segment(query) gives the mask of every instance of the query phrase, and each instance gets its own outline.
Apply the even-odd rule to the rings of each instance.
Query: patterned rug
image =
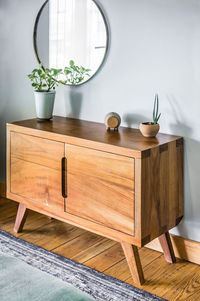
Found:
[[[68,283],[91,296],[94,300],[101,301],[163,301],[163,299],[125,283],[115,278],[109,276],[59,255],[15,237],[7,232],[0,230],[0,251],[6,255],[15,257],[40,270],[50,274]]]

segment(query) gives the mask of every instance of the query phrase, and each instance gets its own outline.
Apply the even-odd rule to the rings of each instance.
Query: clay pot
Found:
[[[151,122],[145,122],[140,124],[139,128],[141,132],[144,137],[155,137],[159,131],[160,127],[159,124],[155,124]]]

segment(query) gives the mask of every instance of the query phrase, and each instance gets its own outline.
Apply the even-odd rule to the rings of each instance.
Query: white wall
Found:
[[[74,88],[62,87],[58,88],[55,109],[55,114],[102,122],[106,113],[110,111],[117,111],[122,117],[123,125],[136,127],[140,121],[145,121],[151,119],[152,106],[155,92],[159,93],[162,116],[160,123],[162,132],[177,134],[185,136],[185,216],[184,223],[176,228],[173,232],[188,238],[200,241],[200,193],[199,186],[200,162],[199,158],[200,150],[200,120],[199,116],[200,108],[200,0],[99,0],[103,7],[109,22],[111,34],[111,45],[107,60],[102,69],[94,79],[82,86]],[[3,125],[7,121],[30,117],[34,115],[34,108],[32,92],[27,80],[26,75],[36,63],[32,48],[32,27],[36,13],[43,1],[39,0],[30,1],[22,0],[5,0],[0,2],[0,17],[1,21],[0,44],[0,118]],[[1,147],[1,164],[5,162],[4,148],[4,137],[5,125],[1,129],[1,139],[3,143]],[[1,179],[6,175],[1,171]]]
[[[5,179],[5,123],[8,122],[19,119],[28,118],[34,115],[34,105],[32,91],[26,76],[31,70],[35,63],[35,59],[33,55],[32,42],[32,31],[35,15],[38,9],[38,5],[43,1],[35,1],[17,0],[1,0],[0,3],[0,180]]]

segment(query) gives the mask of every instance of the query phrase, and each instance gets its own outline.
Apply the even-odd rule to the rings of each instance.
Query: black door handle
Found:
[[[67,198],[67,160],[64,156],[61,161],[61,180],[62,192],[62,196],[65,198]]]

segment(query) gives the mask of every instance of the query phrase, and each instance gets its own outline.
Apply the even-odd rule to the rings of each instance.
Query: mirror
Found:
[[[105,18],[99,5],[93,0],[46,0],[40,10],[35,21],[34,32],[34,49],[38,62],[43,64],[44,68],[53,68],[65,70],[58,80],[67,81],[65,84],[74,85],[79,85],[89,80],[95,75],[102,65],[105,59],[108,47],[108,27]],[[77,70],[82,73],[81,77],[76,76]]]

